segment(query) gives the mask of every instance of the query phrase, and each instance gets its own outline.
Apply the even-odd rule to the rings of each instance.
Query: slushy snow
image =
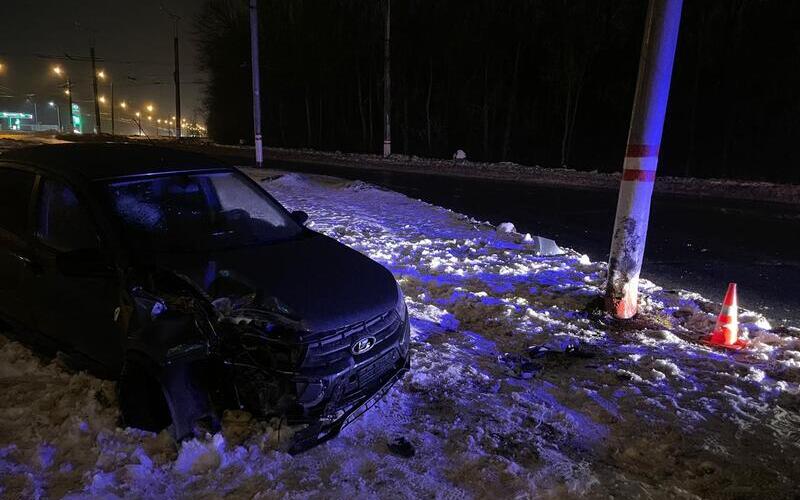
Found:
[[[0,338],[0,497],[185,498],[229,496],[253,498],[516,498],[557,496],[630,497],[792,497],[800,484],[800,329],[791,326],[772,329],[766,317],[744,310],[739,321],[751,347],[735,354],[706,347],[698,340],[712,329],[720,305],[690,292],[666,290],[644,280],[641,285],[642,314],[633,322],[617,324],[596,309],[607,267],[567,248],[558,256],[545,256],[510,224],[497,228],[454,212],[356,181],[292,174],[263,178],[264,172],[248,171],[291,210],[307,210],[312,227],[370,256],[394,272],[406,296],[412,323],[412,369],[383,400],[332,441],[294,457],[281,451],[282,431],[242,414],[227,414],[222,432],[175,444],[168,435],[118,428],[114,384],[83,373],[72,373],[57,360],[41,360],[16,341]],[[392,454],[387,444],[404,436],[417,450],[411,459]]]

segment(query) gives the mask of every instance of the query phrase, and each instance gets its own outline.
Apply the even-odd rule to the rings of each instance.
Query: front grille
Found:
[[[356,364],[369,358],[397,339],[401,332],[401,320],[393,310],[368,320],[321,335],[320,339],[309,344],[303,364],[303,368],[314,368],[327,367],[338,364],[349,364],[349,359],[354,358]],[[358,356],[354,356],[351,351],[352,346],[360,339],[368,336],[376,338],[375,344],[370,351]]]
[[[399,358],[398,349],[392,349],[381,357],[358,371],[358,376],[359,388],[365,388],[394,366],[397,362]]]

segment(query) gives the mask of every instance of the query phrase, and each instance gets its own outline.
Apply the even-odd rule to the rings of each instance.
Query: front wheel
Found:
[[[118,385],[118,394],[122,420],[125,426],[133,427],[153,432],[159,432],[172,424],[172,416],[161,383],[154,377],[152,373],[137,362],[127,361],[123,368]]]
[[[123,424],[129,426],[158,433],[166,428],[177,441],[207,432],[213,432],[219,429],[219,422],[212,408],[207,390],[197,375],[198,370],[190,365],[181,364],[168,366],[162,369],[147,369],[144,364],[136,361],[126,361],[119,382],[119,398]]]

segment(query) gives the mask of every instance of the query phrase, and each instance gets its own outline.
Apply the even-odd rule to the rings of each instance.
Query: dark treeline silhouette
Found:
[[[392,0],[392,120],[393,152],[425,156],[448,157],[460,147],[473,159],[606,171],[620,170],[625,147],[647,5],[646,0]],[[789,181],[800,181],[800,78],[800,2],[781,0],[685,0],[659,169],[662,174]],[[264,133],[266,145],[379,153],[382,145],[383,23],[385,0],[259,0]],[[195,24],[202,66],[210,74],[205,100],[210,137],[225,144],[252,139],[248,10],[246,0],[209,0]]]

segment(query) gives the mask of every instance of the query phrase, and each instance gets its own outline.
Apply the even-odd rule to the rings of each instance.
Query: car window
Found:
[[[276,227],[287,226],[289,222],[276,206],[270,203],[265,203],[263,198],[248,184],[244,183],[236,176],[229,174],[218,174],[208,176],[214,190],[222,211],[228,211],[240,209],[247,211],[251,217],[261,219]]]
[[[26,231],[29,203],[35,177],[33,173],[7,168],[0,168],[0,228],[21,236]]]
[[[112,180],[106,187],[111,210],[122,223],[122,234],[130,244],[160,251],[192,251],[224,249],[291,239],[302,233],[302,229],[280,205],[255,187],[239,174],[232,172],[210,172],[195,174],[180,174],[132,179]]]
[[[68,186],[56,181],[44,179],[41,184],[37,208],[36,236],[43,243],[59,251],[69,251],[83,249],[94,248],[98,247],[97,233],[86,208],[79,201],[76,195]]]

